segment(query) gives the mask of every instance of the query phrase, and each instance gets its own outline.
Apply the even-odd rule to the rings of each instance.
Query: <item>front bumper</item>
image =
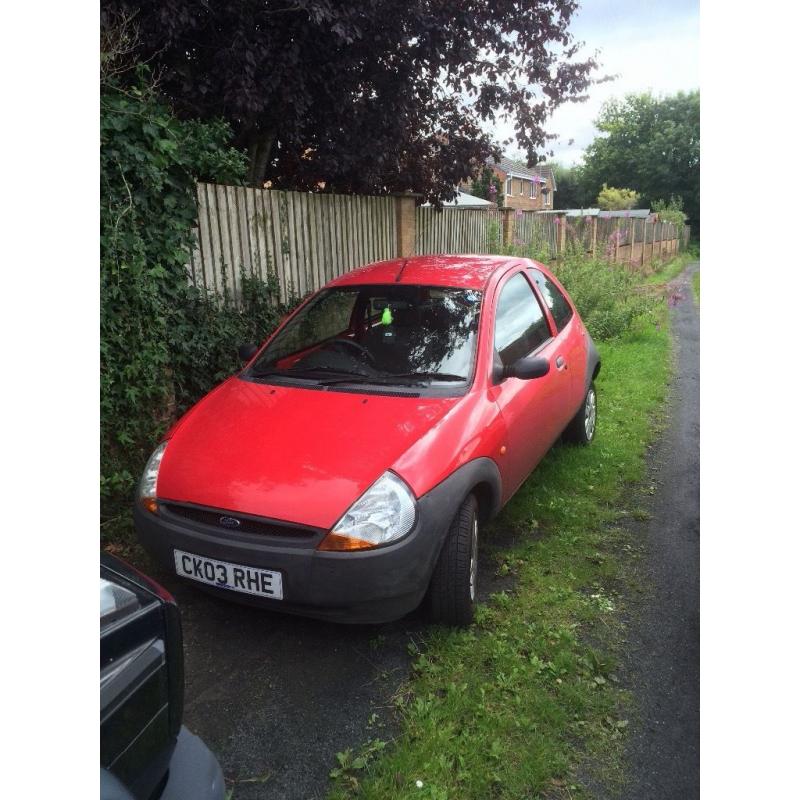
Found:
[[[174,573],[174,549],[180,549],[200,556],[282,572],[283,600],[268,599],[198,583],[199,588],[234,601],[284,612],[349,623],[380,623],[398,619],[416,608],[424,597],[434,567],[459,501],[454,503],[450,482],[446,481],[418,500],[417,522],[411,532],[399,542],[371,550],[351,552],[328,552],[315,549],[325,532],[321,531],[299,538],[229,531],[215,525],[181,519],[169,514],[155,514],[134,506],[134,521],[141,542],[161,566]]]
[[[225,782],[221,768],[216,758],[201,739],[183,726],[179,733],[176,746],[169,767],[169,777],[159,800],[182,800],[189,798],[200,800],[223,800],[225,793]]]
[[[221,768],[216,758],[201,739],[182,726],[178,734],[170,760],[163,789],[153,795],[160,800],[223,800],[225,793],[225,782]],[[100,768],[100,800],[135,800],[133,793],[109,770]]]

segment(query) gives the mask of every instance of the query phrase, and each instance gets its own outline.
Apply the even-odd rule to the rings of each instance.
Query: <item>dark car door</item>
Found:
[[[493,394],[508,431],[506,451],[500,464],[505,501],[527,477],[559,436],[564,426],[564,392],[569,390],[567,372],[557,368],[555,362],[558,352],[558,344],[552,334],[548,319],[528,277],[521,269],[507,277],[499,286],[495,306],[493,341],[495,359],[507,367],[522,357],[534,354],[548,359],[551,365],[549,372],[543,377],[527,380],[510,377],[494,382]]]

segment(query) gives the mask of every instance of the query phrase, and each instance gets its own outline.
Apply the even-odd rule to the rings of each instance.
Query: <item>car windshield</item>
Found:
[[[384,285],[347,286],[323,290],[294,316],[262,352],[247,374],[253,379],[287,378],[324,384],[371,383],[382,385],[465,384],[472,374],[482,293],[473,290],[417,285]]]

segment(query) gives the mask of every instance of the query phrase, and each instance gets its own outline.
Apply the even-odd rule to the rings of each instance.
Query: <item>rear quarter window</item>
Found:
[[[567,325],[573,315],[573,311],[568,301],[556,285],[539,270],[535,269],[528,269],[528,272],[533,279],[540,291],[552,315],[559,333]]]

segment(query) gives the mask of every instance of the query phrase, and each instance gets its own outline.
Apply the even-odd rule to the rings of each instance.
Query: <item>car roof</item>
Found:
[[[483,289],[494,274],[499,270],[503,270],[520,261],[520,259],[505,256],[464,254],[462,255],[439,255],[417,256],[382,261],[366,265],[345,274],[329,282],[327,286],[338,286],[358,284],[386,284],[390,283]]]

